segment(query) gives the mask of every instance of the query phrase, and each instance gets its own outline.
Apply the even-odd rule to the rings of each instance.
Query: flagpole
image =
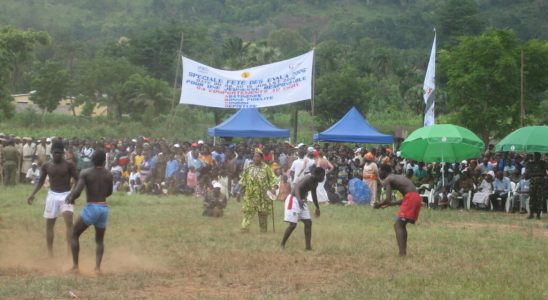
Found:
[[[313,55],[312,62],[312,73],[311,84],[312,88],[311,101],[311,114],[314,118],[315,112],[315,104],[314,100],[315,88],[315,58]],[[317,41],[317,33],[315,33],[314,36],[313,46],[313,50],[315,50],[316,45]]]
[[[523,126],[523,122],[525,117],[524,98],[524,53],[522,48],[521,53],[521,58],[520,83],[520,124],[522,128]]]
[[[430,125],[435,124],[435,69],[436,47],[436,30],[434,27],[434,37],[432,47],[424,81],[423,88],[423,96],[425,104],[425,109],[423,125],[425,127]]]
[[[177,54],[177,62],[176,71],[173,83],[173,89],[172,104],[170,113],[171,117],[169,122],[168,123],[168,127],[170,128],[173,123],[175,118],[176,112],[175,107],[176,109],[176,95],[175,93],[178,79],[179,71],[180,67],[182,69],[181,65],[182,51],[184,36],[184,32],[181,32],[181,35],[179,48]]]

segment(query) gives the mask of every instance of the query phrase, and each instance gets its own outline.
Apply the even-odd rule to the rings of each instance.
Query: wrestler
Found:
[[[301,220],[304,224],[304,232],[305,236],[306,250],[311,250],[312,224],[311,216],[306,201],[308,192],[311,192],[313,202],[316,208],[315,213],[316,217],[320,217],[320,210],[318,202],[316,190],[318,183],[324,180],[325,172],[324,168],[315,168],[313,173],[307,175],[298,181],[293,189],[292,193],[286,197],[284,207],[284,221],[289,223],[285,232],[281,243],[281,247],[284,248],[288,239],[296,227],[299,220]]]
[[[35,199],[35,195],[41,188],[44,184],[46,177],[49,177],[49,183],[50,185],[46,201],[44,213],[44,218],[46,218],[46,233],[48,253],[50,257],[53,256],[54,227],[57,217],[62,215],[64,219],[66,227],[66,235],[67,245],[70,250],[70,240],[73,222],[73,213],[74,207],[70,204],[66,204],[64,200],[71,190],[71,179],[78,180],[78,173],[75,165],[71,162],[64,160],[64,147],[61,141],[56,140],[52,145],[51,151],[52,155],[52,160],[46,162],[42,165],[39,180],[32,193],[27,199],[27,203],[31,205]]]
[[[74,202],[85,188],[86,192],[87,202],[75,224],[72,236],[71,243],[73,262],[72,272],[78,272],[79,252],[79,237],[89,226],[94,225],[95,229],[96,253],[96,261],[95,272],[100,274],[100,268],[104,250],[104,243],[103,243],[109,212],[107,204],[107,198],[112,194],[113,188],[113,176],[105,167],[106,154],[102,149],[98,149],[93,154],[91,159],[93,167],[81,171],[80,177],[75,187],[66,198],[66,203],[74,204]]]
[[[382,165],[379,173],[379,177],[385,190],[385,199],[379,203],[375,204],[375,208],[383,207],[382,208],[392,205],[401,205],[400,210],[397,216],[394,226],[400,256],[406,256],[407,240],[407,231],[406,227],[407,223],[413,224],[417,221],[422,203],[421,198],[414,184],[406,176],[391,174],[391,169],[389,165]],[[392,202],[392,190],[398,190],[404,197],[403,201],[399,202]]]

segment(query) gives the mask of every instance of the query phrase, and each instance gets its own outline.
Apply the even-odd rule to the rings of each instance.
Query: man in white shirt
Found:
[[[298,159],[294,161],[293,162],[290,169],[290,173],[291,175],[292,180],[291,182],[293,188],[297,182],[306,175],[305,174],[305,173],[309,167],[309,159],[305,157],[306,150],[303,148],[299,148],[298,151]]]

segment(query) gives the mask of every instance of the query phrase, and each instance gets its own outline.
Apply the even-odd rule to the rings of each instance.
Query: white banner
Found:
[[[424,94],[423,96],[426,107],[425,106],[424,127],[435,124],[435,113],[434,109],[435,105],[435,97],[434,93],[435,89],[435,71],[436,49],[436,35],[435,33],[431,53],[423,86]]]
[[[311,99],[312,93],[312,71],[314,50],[300,56],[283,61],[236,71],[228,71],[213,68],[183,57],[183,68],[182,89],[180,103],[223,108],[241,108],[273,106]]]

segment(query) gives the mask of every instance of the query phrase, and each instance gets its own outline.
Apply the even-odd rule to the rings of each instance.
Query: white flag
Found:
[[[283,61],[236,71],[228,71],[213,68],[183,57],[183,69],[182,88],[180,103],[214,107],[231,108],[267,107],[311,99],[312,93],[312,71],[314,50],[300,56]]]
[[[425,108],[424,125],[425,127],[430,125],[435,124],[435,93],[434,95],[435,87],[435,71],[436,49],[436,34],[435,32],[430,58],[428,65],[424,83],[423,87],[424,93],[423,98],[424,96]]]

